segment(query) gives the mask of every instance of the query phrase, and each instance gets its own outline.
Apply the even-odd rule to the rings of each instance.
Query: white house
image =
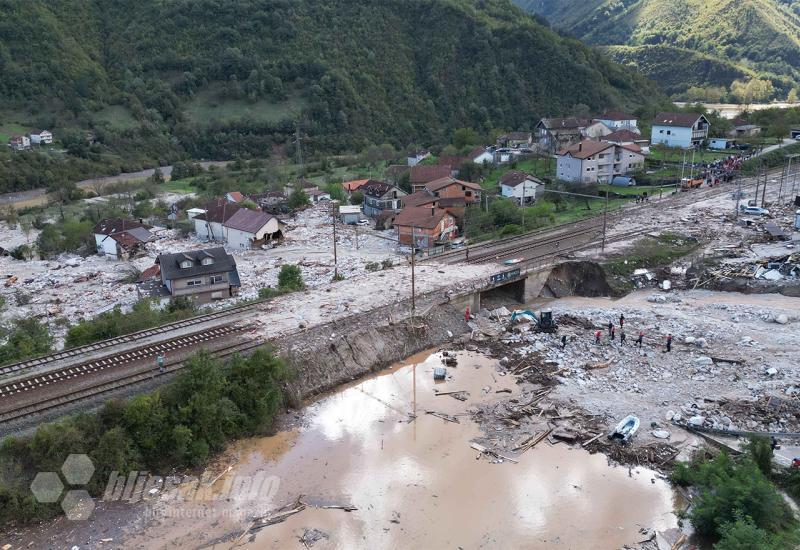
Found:
[[[501,190],[501,195],[505,197],[512,198],[519,204],[530,204],[536,201],[539,194],[544,191],[544,183],[536,177],[521,171],[512,170],[502,176],[499,183]]]
[[[467,159],[472,163],[485,165],[494,163],[494,154],[486,149],[485,147],[477,147],[467,155]]]
[[[110,259],[116,260],[125,258],[152,239],[151,227],[137,221],[117,218],[115,219],[103,219],[94,226],[93,230],[98,254]]]
[[[268,213],[241,208],[234,213],[223,225],[225,231],[227,243],[231,247],[242,249],[248,249],[260,246],[267,242],[282,237],[282,226],[277,218]]]
[[[196,233],[198,238],[213,241],[219,241],[224,242],[226,239],[226,231],[223,224],[242,207],[230,202],[223,198],[212,201],[204,205],[202,209],[205,212],[195,215],[191,218],[194,223]]]
[[[53,137],[52,133],[46,130],[35,130],[30,135],[30,140],[32,144],[40,145],[43,144],[53,144]]]
[[[589,125],[582,130],[581,135],[582,138],[597,139],[601,138],[612,133],[611,129],[603,123],[599,121],[594,121]]]
[[[28,149],[30,148],[31,144],[30,138],[28,136],[20,135],[12,135],[9,141],[9,146],[14,150],[18,151]]]
[[[430,156],[430,151],[423,149],[419,149],[421,150],[410,151],[407,156],[407,166],[415,166]]]
[[[185,211],[187,212],[187,216],[189,220],[193,220],[196,216],[207,213],[206,212],[206,210],[201,208],[192,208]]]
[[[622,112],[610,111],[596,117],[592,120],[602,123],[609,128],[616,131],[624,129],[637,132],[638,134],[638,119],[633,115]]]
[[[707,139],[710,126],[709,122],[703,114],[693,113],[659,113],[652,122],[651,144],[661,144],[671,147],[687,148],[700,145]]]
[[[610,183],[615,176],[628,175],[644,168],[644,156],[637,145],[618,145],[603,141],[596,141],[584,140],[558,152],[557,169],[557,178],[564,181],[579,183]]]

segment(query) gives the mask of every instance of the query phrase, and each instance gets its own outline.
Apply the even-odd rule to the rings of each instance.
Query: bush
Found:
[[[307,193],[301,189],[298,189],[292,192],[288,200],[288,206],[293,209],[297,209],[301,208],[310,204],[310,200]]]
[[[7,364],[46,354],[52,351],[52,345],[53,341],[47,327],[34,318],[18,318],[11,321],[7,340],[5,344],[0,347],[0,364]]]
[[[101,494],[111,472],[116,471],[123,476],[133,470],[168,471],[176,467],[201,466],[212,454],[221,451],[232,438],[266,433],[283,404],[283,385],[291,376],[285,362],[263,347],[247,358],[236,356],[227,364],[222,364],[205,352],[200,352],[189,360],[184,371],[170,384],[155,393],[138,396],[128,401],[109,401],[97,414],[79,414],[56,423],[40,425],[33,436],[5,439],[0,450],[0,472],[14,472],[13,476],[0,478],[0,522],[21,522],[49,517],[61,512],[59,506],[39,505],[34,501],[29,489],[30,481],[38,471],[57,471],[70,452],[90,454],[96,468],[88,489],[95,496]]]
[[[284,293],[277,289],[270,287],[265,287],[258,290],[258,298],[264,300],[272,299],[276,297],[280,296]]]
[[[520,225],[514,224],[509,224],[504,226],[500,232],[500,236],[505,236],[514,235],[522,233],[523,229]]]
[[[773,454],[770,439],[763,437],[752,436],[749,440],[745,447],[745,449],[749,456],[765,476],[770,476],[772,468],[772,458]]]
[[[302,277],[302,273],[299,267],[295,265],[290,265],[288,264],[281,267],[278,277],[278,289],[285,292],[292,292],[306,289]]]
[[[368,272],[375,272],[381,270],[381,266],[382,265],[377,262],[367,262],[365,265],[365,270]]]
[[[362,205],[364,202],[364,196],[363,192],[359,191],[355,191],[351,194],[350,199],[350,204],[353,205]]]

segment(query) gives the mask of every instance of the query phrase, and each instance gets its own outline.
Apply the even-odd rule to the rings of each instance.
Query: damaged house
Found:
[[[229,246],[242,249],[257,248],[271,241],[283,238],[283,224],[274,216],[268,213],[241,208],[236,212],[223,224],[226,240]]]
[[[214,248],[159,255],[156,261],[160,268],[161,282],[171,296],[189,296],[197,302],[202,303],[231,297],[236,295],[241,284],[235,261],[232,255],[226,253],[223,247]]]
[[[116,219],[103,219],[94,226],[93,231],[95,239],[97,253],[109,259],[117,260],[129,258],[139,250],[143,248],[146,243],[154,239],[150,231],[152,227],[135,220]]]

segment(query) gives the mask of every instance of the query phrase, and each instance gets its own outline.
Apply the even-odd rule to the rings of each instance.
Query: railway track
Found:
[[[0,377],[29,369],[35,367],[45,366],[60,360],[76,357],[92,352],[108,348],[116,345],[129,343],[208,322],[240,314],[246,311],[258,308],[263,303],[259,301],[232,307],[222,311],[196,316],[183,320],[113,338],[82,346],[77,347],[0,367]]]
[[[24,419],[36,415],[40,415],[71,404],[136,385],[162,377],[172,375],[185,367],[185,361],[178,361],[166,366],[165,373],[158,372],[152,368],[120,377],[112,381],[101,382],[65,393],[53,398],[0,413],[0,425]],[[216,349],[211,353],[216,357],[223,358],[259,347],[264,344],[259,341],[248,341],[235,343]]]
[[[153,358],[153,364],[157,355],[175,352],[186,348],[198,346],[242,331],[246,327],[238,326],[220,326],[151,345],[147,345],[128,351],[57,370],[52,371],[5,383],[0,386],[0,411],[4,401],[13,396],[50,385],[65,382],[69,380],[92,375],[104,370],[123,367],[134,362],[139,362]]]

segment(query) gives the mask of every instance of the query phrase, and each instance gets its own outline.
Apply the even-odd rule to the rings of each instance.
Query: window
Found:
[[[190,287],[193,286],[199,286],[203,284],[201,279],[197,279],[199,280],[193,280],[187,281],[186,285]]]
[[[671,131],[669,130],[666,131],[667,135],[671,135]]]
[[[180,266],[183,270],[184,269],[192,267],[193,263],[192,261],[187,259],[188,260],[185,260],[181,261]]]
[[[224,282],[224,277],[221,275],[214,275],[210,277],[210,283],[213,284],[219,284],[223,282]]]
[[[214,259],[210,257],[206,257],[201,260],[202,265],[211,265],[214,263]]]
[[[664,130],[659,130],[660,135],[661,134],[664,134]]]

